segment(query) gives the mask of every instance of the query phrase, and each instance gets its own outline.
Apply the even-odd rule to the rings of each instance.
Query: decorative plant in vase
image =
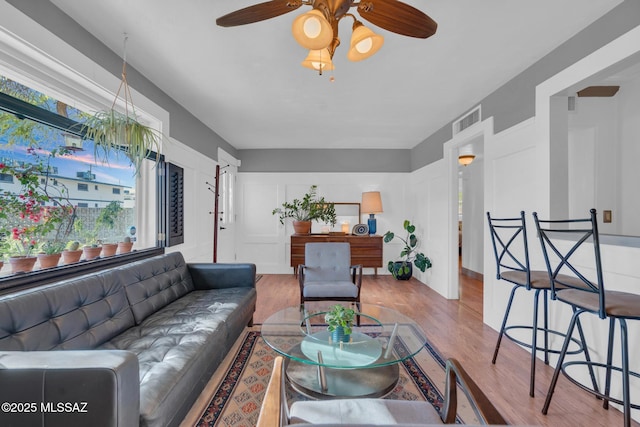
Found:
[[[123,238],[123,241],[119,242],[118,241],[117,252],[120,254],[131,252],[132,248],[134,242],[132,242],[131,237],[127,236]]]
[[[388,265],[388,269],[397,280],[407,280],[411,278],[412,274],[412,263],[423,272],[427,269],[432,267],[432,261],[422,253],[417,251],[418,245],[418,240],[415,234],[415,226],[408,220],[404,220],[403,227],[407,233],[405,238],[400,237],[389,231],[384,234],[384,242],[389,244],[395,237],[403,242],[404,246],[400,254],[402,260],[398,261],[389,261]]]
[[[64,242],[57,240],[47,240],[40,245],[38,254],[37,255],[39,265],[42,269],[46,268],[50,268],[58,265],[60,259],[63,251],[66,245]]]
[[[328,326],[327,327],[328,331],[332,333],[332,342],[349,342],[353,324],[356,313],[355,310],[338,304],[330,307],[330,311],[325,314],[325,320]]]
[[[302,199],[295,199],[291,202],[284,202],[281,208],[277,208],[272,211],[273,215],[279,214],[280,223],[284,224],[285,219],[292,217],[294,229],[296,234],[310,234],[311,221],[319,221],[325,223],[330,223],[333,227],[337,221],[334,203],[325,202],[324,197],[317,197],[317,185],[312,185],[309,191],[304,195]]]
[[[90,229],[87,228],[84,223],[81,219],[76,219],[74,226],[76,233],[83,239],[84,245],[82,248],[85,260],[91,260],[99,257],[102,250],[102,248],[99,244],[97,234],[98,232],[96,228]]]
[[[62,251],[63,263],[64,265],[75,263],[79,261],[83,253],[83,249],[80,248],[80,243],[77,241],[70,241]]]
[[[143,124],[138,121],[126,75],[126,43],[128,38],[125,34],[124,41],[125,49],[121,77],[121,81],[110,109],[96,112],[83,123],[82,131],[87,139],[94,140],[94,156],[96,160],[107,161],[109,153],[124,153],[134,165],[137,175],[143,160],[148,158],[152,152],[159,152],[160,143],[163,139],[161,132]],[[122,99],[124,106],[124,114],[114,109],[123,91]],[[156,164],[160,157],[156,155]]]
[[[109,229],[113,229],[116,225],[117,218],[123,209],[118,201],[111,201],[106,207],[102,208],[96,220],[95,231],[98,236],[102,230]],[[103,238],[102,245],[102,256],[105,257],[115,255],[118,245],[117,243],[107,242]]]

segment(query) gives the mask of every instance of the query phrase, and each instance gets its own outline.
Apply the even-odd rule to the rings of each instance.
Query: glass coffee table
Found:
[[[261,335],[265,342],[277,352],[286,357],[286,376],[293,388],[299,392],[312,398],[359,397],[381,397],[392,391],[399,379],[399,368],[398,363],[417,354],[426,344],[426,334],[412,319],[393,309],[371,304],[354,304],[346,302],[323,301],[319,302],[308,302],[303,306],[290,307],[274,313],[262,324]],[[349,342],[332,342],[324,316],[335,303],[351,307],[358,313]]]

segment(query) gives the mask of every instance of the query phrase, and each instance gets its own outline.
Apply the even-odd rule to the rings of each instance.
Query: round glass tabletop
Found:
[[[266,343],[276,351],[292,360],[302,363],[340,369],[371,368],[392,365],[413,356],[423,348],[426,342],[425,333],[412,319],[395,310],[381,306],[361,303],[357,306],[347,302],[322,301],[318,302],[308,302],[304,305],[285,308],[271,315],[262,325],[261,334]],[[336,304],[353,307],[357,314],[348,342],[334,342],[323,316]]]

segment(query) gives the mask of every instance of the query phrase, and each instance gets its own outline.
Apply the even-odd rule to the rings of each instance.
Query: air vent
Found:
[[[569,96],[568,99],[568,111],[573,112],[576,110],[576,97],[574,96]]]
[[[453,135],[457,134],[477,123],[481,121],[481,108],[482,107],[478,106],[458,120],[453,123]]]

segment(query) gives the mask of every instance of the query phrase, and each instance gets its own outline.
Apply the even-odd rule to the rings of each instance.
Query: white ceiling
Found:
[[[385,37],[384,48],[371,58],[360,62],[351,62],[345,59],[351,33],[351,19],[342,20],[339,31],[342,41],[333,58],[336,69],[321,76],[299,65],[307,54],[290,35],[291,23],[296,16],[310,9],[306,6],[286,15],[253,24],[229,28],[218,27],[214,22],[217,17],[264,0],[108,0],[50,0],[120,56],[123,52],[123,34],[128,33],[127,62],[154,83],[237,149],[268,148],[412,148],[622,1],[618,0],[405,0],[438,22],[438,32],[430,39],[415,39],[388,32],[372,25],[368,26]]]

